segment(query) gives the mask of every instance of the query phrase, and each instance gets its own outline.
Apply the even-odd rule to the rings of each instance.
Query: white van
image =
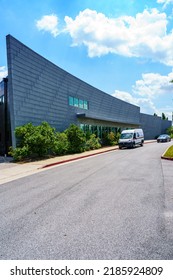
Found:
[[[139,145],[143,146],[144,140],[144,134],[142,129],[130,129],[128,130],[123,130],[120,137],[119,142],[118,144],[120,149],[124,147],[129,147],[133,148],[137,145]]]

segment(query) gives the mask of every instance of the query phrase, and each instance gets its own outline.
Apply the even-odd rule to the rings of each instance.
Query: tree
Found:
[[[162,114],[162,120],[168,120],[168,116],[167,118],[163,112]]]
[[[172,139],[173,137],[173,126],[172,126],[167,129],[167,133],[171,136]]]

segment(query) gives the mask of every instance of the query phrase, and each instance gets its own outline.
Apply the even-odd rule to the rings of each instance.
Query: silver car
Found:
[[[167,134],[164,134],[160,135],[157,139],[158,144],[160,142],[167,142],[171,141],[171,137]]]

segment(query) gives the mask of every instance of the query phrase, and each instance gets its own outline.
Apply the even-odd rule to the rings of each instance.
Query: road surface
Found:
[[[173,193],[171,185],[173,165],[172,161],[161,160],[161,155],[171,143],[151,143],[138,148],[119,150],[68,163],[56,166],[43,172],[13,181],[0,186],[0,259],[82,259],[154,259],[173,259]]]

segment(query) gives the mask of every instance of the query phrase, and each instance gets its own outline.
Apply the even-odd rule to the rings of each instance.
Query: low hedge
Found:
[[[18,161],[29,160],[40,158],[44,158],[48,156],[58,156],[73,153],[79,153],[88,150],[97,149],[101,147],[100,140],[95,134],[87,134],[82,131],[77,125],[72,124],[63,132],[58,132],[53,128],[46,122],[42,122],[39,126],[35,126],[31,123],[26,124],[15,129],[15,133],[17,140],[17,147],[15,148],[10,147],[9,154],[13,157],[14,161]]]

